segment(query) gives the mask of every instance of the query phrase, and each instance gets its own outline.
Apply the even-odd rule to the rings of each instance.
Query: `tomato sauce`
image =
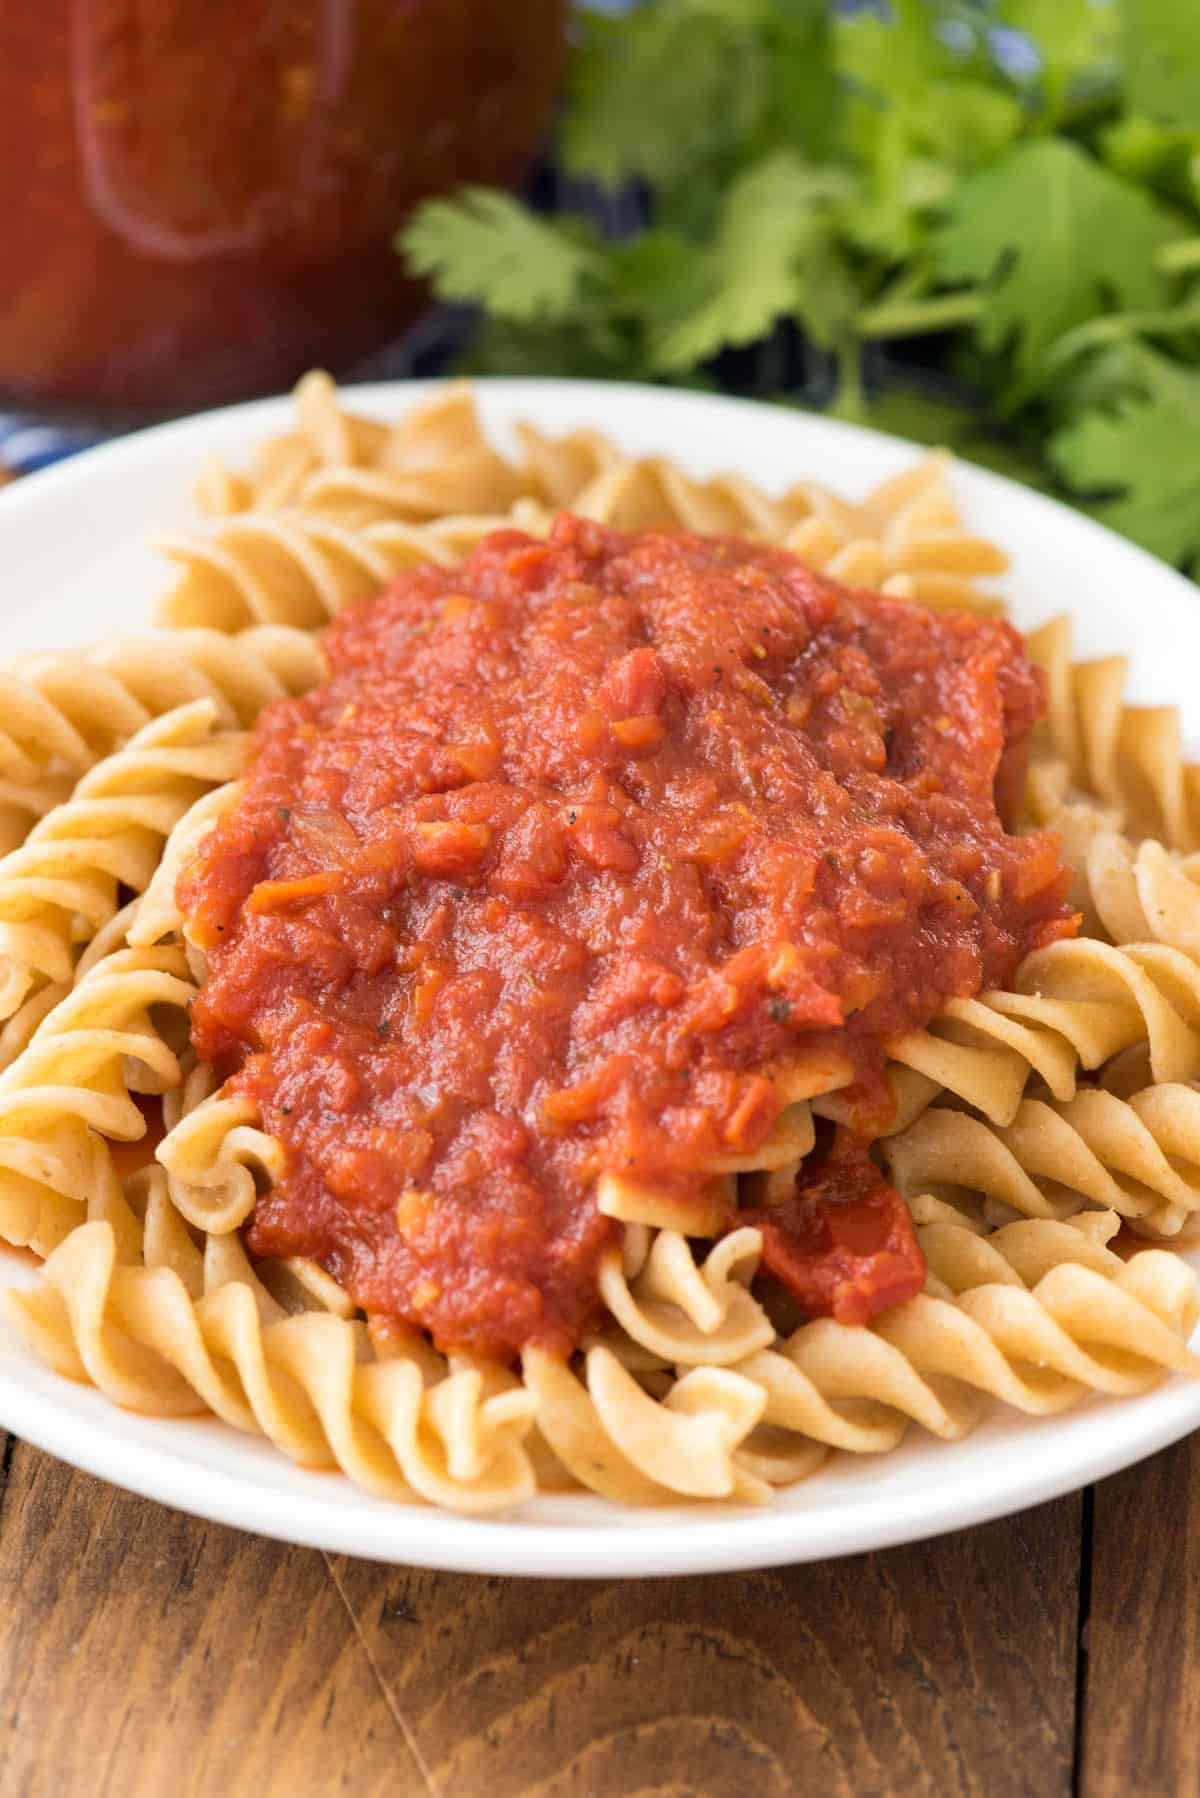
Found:
[[[756,1226],[763,1236],[762,1272],[780,1281],[807,1316],[828,1316],[846,1325],[859,1325],[922,1291],[927,1269],[909,1208],[899,1193],[888,1185],[860,1139],[841,1136],[830,1155],[805,1169],[792,1194],[777,1205],[739,1210],[737,1223]]]
[[[417,567],[326,632],[332,679],[312,694],[270,706],[259,722],[243,796],[185,870],[179,896],[210,969],[191,1021],[196,1051],[255,1098],[289,1155],[286,1178],[259,1202],[247,1236],[253,1252],[317,1258],[366,1309],[427,1327],[439,1344],[506,1356],[531,1341],[565,1351],[597,1317],[597,1263],[620,1229],[596,1207],[596,1179],[611,1172],[662,1194],[684,1229],[712,1206],[714,1165],[754,1158],[778,1122],[799,1068],[839,1068],[863,1134],[887,1116],[886,1043],[959,997],[1005,981],[1025,952],[1074,930],[1054,836],[1010,836],[998,811],[1044,703],[1041,679],[1010,626],[838,587],[784,553],[738,541],[659,532],[624,534],[564,514],[547,542],[498,531],[458,568]]]

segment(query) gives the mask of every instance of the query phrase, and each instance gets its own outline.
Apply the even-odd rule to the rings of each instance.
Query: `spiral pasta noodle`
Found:
[[[201,1296],[195,1298],[171,1266],[121,1265],[112,1224],[99,1221],[82,1224],[50,1256],[36,1290],[6,1295],[7,1314],[47,1361],[67,1377],[89,1380],[124,1407],[161,1416],[193,1415],[206,1410],[246,1433],[260,1433],[302,1466],[337,1468],[376,1496],[394,1500],[420,1499],[462,1511],[493,1509],[517,1503],[534,1492],[534,1472],[522,1444],[534,1418],[532,1395],[518,1386],[488,1395],[481,1371],[463,1368],[426,1390],[418,1363],[404,1356],[370,1360],[363,1325],[317,1309],[288,1316],[254,1275],[233,1237],[222,1238],[224,1254],[205,1257]]]
[[[106,1141],[137,1142],[148,1128],[137,1096],[158,1096],[180,1083],[179,1049],[186,1040],[186,1014],[196,990],[181,947],[132,950],[119,941],[108,953],[96,959],[40,1023],[24,1049],[0,1075],[0,1239],[43,1253],[82,1218],[95,1195],[111,1197],[117,1183]]]
[[[729,1366],[774,1340],[774,1327],[748,1288],[758,1264],[762,1239],[757,1231],[744,1227],[723,1237],[698,1268],[686,1238],[675,1230],[656,1231],[640,1255],[627,1236],[625,1255],[610,1255],[600,1269],[600,1291],[609,1312],[628,1340],[664,1366]]]
[[[238,732],[219,729],[218,706],[208,698],[187,703],[144,726],[124,747],[85,773],[68,800],[41,819],[22,846],[0,860],[0,1019],[9,1019],[38,987],[70,982],[77,952],[116,913],[122,888],[137,893],[148,886],[171,828],[205,789],[226,782],[241,769],[245,738]]]
[[[1135,846],[1122,832],[1098,831],[1091,836],[1080,862],[1079,875],[1090,913],[1096,918],[1097,930],[1117,945],[1162,946],[1200,962],[1200,857],[1182,857],[1170,853],[1160,842],[1147,838]]]
[[[574,491],[564,495],[565,481],[553,478],[556,504],[618,528],[677,527],[698,532],[758,537],[788,548],[809,566],[850,585],[871,586],[940,609],[956,607],[984,613],[1000,611],[1000,602],[978,585],[978,578],[1003,571],[1008,561],[992,544],[967,534],[946,482],[946,457],[933,455],[913,470],[881,485],[859,505],[852,505],[807,482],[772,500],[740,476],[720,476],[706,481],[694,479],[663,458],[621,459],[604,446],[589,477]],[[552,446],[527,427],[522,436],[527,450],[543,468],[551,459]],[[577,440],[569,447],[581,474],[588,459]]]
[[[663,457],[628,458],[598,433],[585,431],[553,438],[526,424],[517,426],[518,456],[510,462],[487,444],[469,388],[456,385],[391,427],[343,410],[329,377],[311,373],[296,388],[297,429],[265,444],[256,468],[241,476],[213,464],[201,480],[200,501],[215,522],[209,533],[165,538],[160,546],[183,570],[162,603],[162,622],[237,631],[250,623],[279,622],[312,629],[420,558],[449,563],[466,555],[489,530],[511,524],[539,535],[560,508],[625,529],[660,526],[746,535],[784,546],[813,567],[851,585],[873,586],[932,607],[998,613],[1002,604],[980,581],[1003,571],[1008,560],[994,544],[968,533],[947,481],[948,457],[938,453],[878,486],[863,502],[852,504],[807,481],[775,498],[736,474],[695,480]]]
[[[379,591],[395,574],[424,560],[449,566],[465,557],[491,530],[512,525],[540,532],[549,522],[537,508],[517,507],[512,514],[463,514],[419,524],[383,521],[354,528],[305,508],[237,514],[205,534],[195,533],[160,539],[161,551],[180,566],[180,574],[160,605],[160,621],[167,626],[237,632],[267,627],[315,630],[352,602]]]
[[[183,940],[183,920],[176,896],[176,886],[185,863],[221,816],[235,803],[239,790],[238,782],[226,782],[207,791],[188,808],[174,825],[164,845],[158,866],[130,915],[127,941],[134,947],[148,947],[170,939]],[[190,950],[198,980],[202,969],[198,951]]]
[[[953,1000],[927,1029],[907,1034],[892,1044],[893,1086],[902,1093],[895,1117],[880,1137],[901,1134],[939,1094],[967,1104],[998,1126],[1011,1122],[1033,1079],[1064,1102],[1075,1096],[1080,1070],[1093,1071],[1137,1044],[1146,1047],[1160,1078],[1185,1079],[1200,1071],[1195,1033],[1200,970],[1172,953],[1134,944],[1121,951],[1086,940],[1055,945],[1028,960],[1015,977],[1013,991],[984,992],[977,999]],[[815,1105],[824,1115],[842,1120],[836,1095]]]
[[[1090,936],[1053,944],[1029,956],[1015,975],[1012,990],[983,993],[977,999],[951,1001],[935,1024],[892,1045],[893,1057],[924,1080],[927,1092],[944,1091],[981,1112],[995,1126],[1012,1122],[1032,1076],[1059,1102],[1074,1099],[1080,1070],[1092,1072],[1137,1047],[1144,1051],[1147,1076],[1161,1082],[1185,1082],[1200,1077],[1200,888],[1180,862],[1153,840],[1134,849],[1125,837],[1101,830],[1092,838],[1079,873],[1089,906],[1109,942]],[[914,1116],[911,1107],[899,1113],[895,1129],[904,1130]]]
[[[929,1225],[919,1231],[931,1272],[926,1292],[885,1314],[865,1330],[848,1329],[827,1319],[804,1325],[781,1348],[762,1351],[739,1367],[768,1391],[765,1426],[855,1453],[887,1452],[913,1421],[942,1439],[955,1439],[974,1426],[987,1400],[997,1400],[1029,1415],[1054,1414],[1095,1391],[1125,1396],[1155,1383],[1166,1369],[1195,1372],[1196,1362],[1185,1344],[1196,1317],[1195,1276],[1175,1257],[1160,1251],[1140,1254],[1127,1264],[1092,1236],[1067,1224],[1040,1220],[1010,1225],[982,1238],[960,1223]]]
[[[593,1491],[624,1502],[661,1502],[686,1454],[699,1496],[721,1491],[749,1500],[762,1496],[755,1484],[789,1483],[817,1469],[827,1452],[882,1453],[894,1447],[913,1421],[942,1439],[957,1439],[978,1421],[988,1400],[998,1400],[1031,1416],[1058,1413],[1093,1392],[1126,1395],[1145,1390],[1168,1370],[1196,1373],[1198,1364],[1185,1342],[1198,1314],[1194,1276],[1176,1257],[1160,1252],[1142,1253],[1127,1265],[1092,1235],[1065,1223],[1039,1221],[1008,1226],[983,1239],[962,1225],[935,1224],[920,1231],[930,1266],[930,1290],[861,1329],[822,1320],[804,1325],[782,1344],[758,1348],[722,1372],[726,1378],[702,1390],[726,1417],[709,1421],[701,1447],[672,1443],[662,1404],[636,1391],[639,1358],[599,1343],[588,1350],[579,1374],[539,1351],[526,1352],[525,1379],[539,1397],[538,1427],[573,1477]],[[669,1277],[681,1329],[694,1328],[707,1307],[695,1279]],[[678,1409],[680,1395],[699,1368],[668,1386],[666,1408]]]
[[[537,1349],[528,1349],[521,1360],[525,1384],[536,1400],[538,1430],[574,1481],[616,1502],[661,1503],[674,1497],[739,1499],[744,1502],[762,1501],[769,1495],[765,1480],[738,1465],[736,1451],[762,1417],[766,1398],[759,1383],[731,1369],[704,1366],[690,1369],[674,1382],[661,1402],[647,1393],[608,1347],[598,1344],[586,1352],[582,1382],[562,1360]]]
[[[35,821],[69,798],[74,782],[163,713],[198,699],[211,700],[224,726],[248,725],[271,700],[306,691],[323,677],[324,658],[310,634],[285,626],[249,629],[234,635],[202,628],[120,639],[83,651],[23,656],[0,672],[0,854],[20,846]]]
[[[1070,620],[1060,616],[1027,636],[1028,650],[1047,672],[1051,710],[1043,730],[1047,751],[1059,770],[1055,784],[1034,786],[1034,794],[1045,794],[1038,808],[1047,822],[1056,822],[1056,814],[1083,796],[1111,808],[1139,834],[1159,837],[1172,849],[1187,851],[1200,847],[1200,765],[1184,760],[1180,714],[1175,706],[1137,706],[1124,703],[1129,661],[1122,656],[1072,663]]]
[[[213,462],[202,473],[196,494],[204,511],[220,518],[247,511],[266,511],[299,504],[354,525],[385,519],[429,519],[461,511],[504,512],[520,492],[515,472],[490,444],[480,424],[471,387],[462,383],[449,384],[396,425],[385,425],[342,408],[334,381],[320,370],[304,376],[295,389],[296,429],[262,444],[254,469],[240,476]]]
[[[1030,1217],[1067,1217],[1086,1204],[1104,1207],[1128,1219],[1140,1233],[1170,1238],[1189,1228],[1200,1203],[1200,1093],[1193,1085],[1161,1082],[1125,1099],[1099,1088],[1082,1088],[1066,1103],[1030,1098],[1023,1101],[1010,1124],[1001,1129],[963,1112],[933,1109],[887,1145],[888,1162],[897,1188],[909,1197],[929,1189],[953,1189],[984,1198]]]
[[[209,1069],[197,1066],[165,1097],[163,1109],[166,1135],[157,1155],[166,1176],[169,1201],[187,1222],[208,1234],[226,1234],[239,1228],[250,1216],[261,1184],[278,1177],[283,1163],[280,1145],[260,1128],[255,1105],[241,1096],[225,1096],[216,1085]]]

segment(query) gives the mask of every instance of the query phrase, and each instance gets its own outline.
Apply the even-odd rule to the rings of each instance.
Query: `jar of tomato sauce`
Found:
[[[390,247],[395,231],[418,200],[466,181],[510,183],[525,169],[549,118],[565,55],[564,0],[94,0],[0,6],[0,398],[17,402],[115,412],[181,410],[279,388],[312,363],[342,368],[394,336],[422,303]]]

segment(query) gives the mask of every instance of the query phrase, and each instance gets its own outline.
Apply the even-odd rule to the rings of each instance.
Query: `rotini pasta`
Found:
[[[775,500],[736,474],[697,482],[661,456],[629,461],[596,432],[579,432],[555,440],[526,425],[517,427],[529,490],[544,503],[629,529],[670,524],[701,532],[749,535],[785,545],[809,564],[845,582],[899,592],[928,604],[988,609],[998,605],[974,585],[976,577],[1003,572],[1008,560],[992,543],[968,536],[946,481],[947,458],[936,455],[878,488],[858,505],[847,504],[811,482],[800,483]]]
[[[996,1398],[1032,1416],[1054,1413],[1097,1391],[1123,1395],[1145,1389],[1169,1370],[1197,1371],[1185,1342],[1197,1316],[1194,1278],[1180,1262],[1166,1254],[1142,1254],[1128,1265],[1087,1232],[1065,1224],[1038,1222],[1008,1226],[983,1239],[961,1225],[935,1224],[920,1231],[930,1265],[930,1292],[888,1313],[867,1331],[823,1321],[803,1325],[786,1343],[756,1349],[732,1369],[766,1397],[756,1424],[737,1441],[729,1468],[706,1445],[705,1480],[788,1483],[816,1470],[827,1450],[879,1454],[895,1446],[911,1421],[947,1440],[961,1435],[981,1414],[981,1398]],[[600,1357],[592,1350],[581,1381],[549,1357],[527,1356],[526,1377],[542,1399],[538,1425],[582,1485],[622,1501],[662,1499],[641,1448],[638,1424],[650,1427],[652,1400],[627,1407],[637,1363],[620,1375],[621,1353]],[[737,1386],[722,1389],[731,1414],[745,1395]],[[679,1294],[701,1275],[672,1277],[671,1290]],[[749,1485],[736,1495],[756,1497]]]
[[[535,509],[517,507],[512,515],[464,514],[426,524],[386,521],[355,529],[299,506],[289,511],[238,514],[205,535],[195,534],[160,539],[160,549],[183,570],[161,605],[161,622],[167,626],[237,632],[266,627],[314,630],[357,599],[378,592],[397,572],[426,560],[449,566],[469,553],[489,532],[502,525],[519,524],[530,530],[544,529],[548,521]]]
[[[1033,1416],[1054,1413],[1097,1391],[1123,1395],[1145,1389],[1166,1369],[1196,1371],[1186,1340],[1196,1317],[1195,1281],[1186,1267],[1167,1253],[1142,1254],[1127,1264],[1086,1233],[1066,1224],[1040,1221],[1008,1225],[983,1238],[959,1223],[932,1223],[919,1232],[930,1270],[928,1290],[856,1333],[826,1319],[805,1325],[778,1349],[764,1350],[738,1368],[768,1391],[764,1422],[776,1430],[856,1453],[884,1452],[895,1445],[910,1421],[947,1440],[959,1436],[978,1419],[980,1399],[991,1397]]]
[[[934,455],[916,469],[884,484],[858,506],[850,506],[812,484],[803,484],[773,501],[738,476],[721,476],[709,481],[695,481],[661,457],[624,462],[606,450],[598,469],[580,489],[556,502],[585,516],[626,529],[673,525],[703,533],[747,535],[783,545],[812,567],[848,584],[873,587],[940,609],[959,607],[981,612],[998,612],[1001,603],[977,585],[978,577],[1002,572],[1008,561],[993,545],[967,535],[945,480],[946,459]],[[533,447],[533,433],[525,432],[526,445]]]
[[[568,584],[547,646],[530,635],[500,674],[479,621],[499,588],[459,568],[497,527],[526,531],[538,581],[560,542],[559,511],[619,532],[669,526],[778,545],[836,581],[984,620],[1002,606],[987,584],[1007,558],[964,526],[938,454],[851,504],[803,481],[772,497],[736,474],[698,481],[661,457],[630,457],[597,433],[517,429],[511,455],[490,445],[467,387],[450,387],[395,427],[344,410],[328,377],[312,375],[296,391],[297,424],[240,473],[212,465],[199,484],[210,527],[163,544],[179,571],[157,636],[22,661],[0,677],[0,1046],[0,1236],[45,1258],[35,1286],[3,1295],[4,1312],[49,1365],[131,1409],[165,1417],[209,1413],[308,1467],[334,1468],[377,1497],[484,1512],[572,1486],[622,1504],[763,1503],[837,1454],[887,1454],[914,1424],[937,1440],[961,1438],[993,1403],[1050,1417],[1092,1395],[1131,1396],[1171,1373],[1200,1374],[1187,1342],[1200,1314],[1194,1273],[1167,1245],[1200,1239],[1200,853],[1200,773],[1184,761],[1176,713],[1124,704],[1124,661],[1071,665],[1069,625],[1059,619],[1028,639],[1046,674],[1051,708],[1034,735],[1023,825],[1060,831],[1087,933],[1071,939],[1049,901],[1003,982],[925,1009],[885,1042],[894,1116],[859,1169],[858,1227],[889,1232],[867,1259],[892,1296],[856,1313],[863,1263],[837,1239],[839,1158],[862,1113],[854,1066],[831,1027],[807,1061],[761,1043],[810,996],[808,937],[760,946],[738,918],[711,978],[686,989],[664,948],[663,918],[686,906],[695,954],[727,890],[747,912],[763,900],[737,855],[756,804],[788,772],[774,740],[737,765],[738,802],[682,850],[696,878],[671,887],[671,857],[629,859],[668,703],[646,632],[590,669],[576,729],[604,774],[568,795],[549,759],[486,893],[479,868],[511,821],[489,805],[512,749],[459,698],[435,717],[428,672],[413,678],[397,739],[373,737],[336,687],[339,632],[313,633],[417,566],[448,571],[403,621],[405,642],[457,630],[451,661],[459,695],[518,680],[542,658],[566,660],[597,600]],[[555,1084],[508,1023],[454,1142],[454,1179],[480,1200],[462,1235],[500,1244],[497,1285],[528,1306],[520,1244],[548,1204],[529,1170],[531,1136],[562,1149],[581,1120],[592,1134],[578,1239],[594,1230],[594,1304],[555,1336],[554,1281],[536,1289],[547,1327],[503,1340],[449,1334],[436,1322],[484,1278],[478,1265],[419,1261],[447,1200],[431,1174],[439,1114],[506,981],[520,1022],[624,940],[621,978],[590,989],[567,1075]],[[311,1045],[286,1098],[245,1078],[225,1087],[202,1055],[223,954],[221,892],[200,929],[193,882],[231,830],[253,873],[238,901],[278,961],[303,967],[300,1000],[282,977],[272,1039]],[[326,1190],[346,1204],[385,1156],[406,1178],[373,1189],[400,1248],[426,1271],[400,1312],[359,1287],[353,1257],[276,1252],[261,1222],[287,1191],[298,1146],[281,1121],[295,1107],[333,1124]],[[661,1067],[689,1070],[666,1114],[679,1141],[702,1141],[691,1186],[607,1148],[605,1105],[648,1106],[646,1080],[619,1084],[640,1040],[632,1023],[658,1008],[667,1019]],[[314,739],[332,715],[348,732],[316,767],[303,857],[273,861],[261,846],[295,803],[287,785],[257,786],[244,735],[273,701],[312,694],[284,712]],[[435,1080],[396,1079],[375,1114],[358,1101],[373,1064],[417,1018],[427,1027],[457,976],[473,984]],[[736,703],[769,710],[778,614],[767,613],[741,667],[723,642],[703,721],[719,747]],[[864,884],[803,889],[853,931],[887,914],[884,829],[867,841]],[[535,944],[525,961],[499,956],[485,930],[462,951],[466,900],[403,913],[421,879],[473,896]],[[591,871],[584,953],[531,906],[582,861]],[[357,1060],[321,1060],[329,1024],[305,983],[313,972],[353,998]],[[836,1294],[820,1294],[788,1269],[805,1230],[822,1229]],[[839,748],[878,723],[843,668],[834,683]],[[372,896],[322,936],[310,907],[346,889],[347,869]],[[692,1043],[729,1025],[742,1033],[735,1066],[691,1065]],[[401,733],[420,793],[410,820],[385,790]],[[658,886],[640,914],[600,901],[651,864]],[[798,878],[783,838],[759,852],[771,894]],[[398,1004],[376,1018],[366,981],[395,966]],[[587,1045],[618,1019],[614,1070],[594,1074]],[[842,997],[849,1017],[872,1003],[867,960]],[[944,904],[981,905],[984,891],[943,879]],[[354,782],[355,805],[326,804],[333,770]],[[804,729],[814,700],[787,688],[788,722]],[[1022,874],[1036,887],[1039,848],[1015,836]],[[759,585],[749,581],[722,629],[731,637]],[[574,1238],[549,1256],[568,1285]],[[538,726],[562,756],[555,711]],[[716,756],[684,772],[712,779]]]
[[[288,1316],[255,1277],[233,1237],[218,1238],[222,1251],[204,1256],[202,1296],[195,1299],[172,1266],[121,1266],[112,1224],[99,1221],[80,1225],[51,1255],[35,1291],[8,1295],[7,1311],[37,1351],[68,1378],[87,1379],[125,1407],[168,1417],[210,1410],[234,1428],[266,1435],[278,1449],[306,1467],[336,1467],[378,1497],[426,1501],[465,1511],[509,1506],[533,1495],[534,1475],[522,1442],[533,1420],[534,1396],[518,1386],[485,1397],[483,1374],[467,1368],[426,1389],[417,1363],[402,1356],[365,1360],[366,1340],[362,1325],[317,1309]]]
[[[159,863],[139,902],[130,914],[128,940],[134,947],[148,947],[172,938],[182,939],[183,921],[176,894],[178,880],[187,861],[216,822],[235,803],[238,791],[237,782],[227,782],[206,792],[178,819],[164,845]],[[191,950],[193,961],[199,961],[198,952]]]
[[[245,1098],[223,1095],[205,1065],[191,1069],[184,1081],[165,1097],[163,1111],[167,1134],[157,1156],[166,1175],[169,1201],[186,1221],[209,1235],[229,1233],[244,1223],[254,1207],[260,1181],[267,1184],[282,1171],[282,1149],[276,1140],[262,1131],[255,1105]]]
[[[1097,921],[1098,931],[1120,946],[1161,944],[1194,960],[1200,959],[1200,857],[1181,858],[1168,852],[1161,843],[1148,838],[1136,846],[1121,833],[1101,831],[1091,837],[1078,869],[1090,909]]]
[[[773,499],[736,474],[696,481],[663,457],[630,459],[594,431],[553,439],[527,425],[517,426],[518,458],[508,463],[486,443],[468,387],[455,387],[393,428],[342,410],[328,376],[309,374],[296,388],[297,430],[265,445],[257,468],[246,476],[211,466],[201,480],[200,502],[219,523],[209,534],[163,539],[162,548],[184,571],[163,602],[162,622],[234,630],[270,620],[312,629],[417,560],[449,562],[465,556],[488,531],[506,522],[540,535],[559,508],[624,529],[662,526],[744,535],[785,546],[809,565],[847,583],[882,589],[940,610],[961,607],[987,615],[1001,610],[1001,601],[979,582],[1008,566],[1002,550],[966,530],[947,481],[948,457],[938,454],[883,484],[855,506],[806,481]]]
[[[238,477],[215,463],[205,468],[197,488],[203,510],[220,517],[299,504],[354,525],[385,519],[432,519],[463,511],[502,513],[519,494],[514,471],[492,447],[482,431],[470,386],[452,383],[396,426],[387,426],[344,410],[329,375],[314,370],[302,379],[295,390],[296,431],[264,443],[252,473]]]
[[[163,713],[198,699],[212,700],[224,726],[247,725],[275,698],[306,691],[322,678],[324,665],[320,649],[309,634],[286,626],[247,630],[233,635],[202,629],[118,639],[86,651],[24,656],[0,672],[0,703],[5,724],[0,729],[0,854],[20,846],[34,822],[69,798],[74,782]]]
[[[1064,807],[1083,798],[1110,809],[1108,816],[1126,819],[1137,834],[1161,837],[1170,848],[1187,851],[1200,846],[1200,767],[1184,760],[1182,733],[1177,707],[1129,706],[1123,700],[1129,664],[1122,656],[1072,664],[1070,620],[1059,616],[1027,637],[1030,654],[1047,669],[1050,708],[1044,732],[1048,749],[1059,771],[1048,789],[1044,780],[1032,788],[1037,808],[1046,821],[1054,821]]]
[[[609,1313],[631,1342],[668,1365],[728,1366],[774,1340],[774,1326],[747,1289],[759,1262],[760,1240],[757,1231],[743,1228],[723,1237],[698,1269],[687,1241],[678,1231],[662,1230],[654,1234],[640,1264],[627,1273],[628,1252],[607,1257],[600,1270],[600,1292]]]
[[[130,950],[118,940],[118,945],[92,963],[40,1023],[23,1050],[0,1076],[0,1238],[44,1253],[82,1218],[96,1193],[110,1198],[117,1179],[104,1141],[137,1142],[148,1128],[137,1095],[160,1095],[179,1084],[181,1073],[177,1051],[186,1041],[186,1013],[196,991],[181,947]]]
[[[1008,1127],[998,1130],[964,1113],[929,1111],[904,1135],[888,1145],[889,1162],[898,1186],[908,1195],[932,1186],[951,1186],[980,1194],[1029,1216],[1068,1216],[1086,1203],[1103,1206],[1127,1218],[1140,1234],[1169,1237],[1188,1229],[1200,1202],[1196,1130],[1200,1122],[1200,1091],[1189,1085],[1161,1082],[1125,1099],[1099,1088],[1082,1088],[1064,1105],[1026,1098]]]
[[[24,844],[0,860],[0,1018],[11,1018],[41,986],[69,984],[78,951],[118,910],[122,890],[140,893],[151,881],[167,836],[190,805],[207,788],[225,783],[240,770],[245,740],[240,732],[221,728],[217,703],[207,697],[183,705],[142,727],[125,746],[84,774],[68,800],[50,812],[33,828]]]
[[[1196,938],[1194,886],[1155,843],[1144,844],[1135,859],[1124,839],[1098,835],[1085,865],[1085,877],[1104,908],[1114,943],[1087,938],[1052,945],[1031,955],[1018,971],[1011,991],[994,991],[966,1001],[952,1001],[936,1024],[893,1045],[892,1054],[928,1082],[928,1092],[941,1090],[979,1110],[994,1125],[1011,1123],[1033,1075],[1058,1102],[1075,1098],[1079,1071],[1093,1072],[1136,1047],[1144,1052],[1148,1078],[1166,1082],[1190,1081],[1200,1074],[1200,962],[1186,949]],[[1131,871],[1136,859],[1155,922],[1140,902]],[[912,1107],[899,1111],[896,1128],[902,1131],[913,1117]]]
[[[522,1362],[525,1384],[537,1401],[537,1429],[577,1483],[619,1502],[654,1503],[676,1496],[761,1501],[769,1495],[765,1481],[737,1465],[736,1451],[762,1417],[766,1398],[759,1383],[727,1368],[694,1367],[673,1382],[663,1402],[646,1393],[611,1350],[599,1344],[586,1352],[583,1382],[560,1359],[536,1349],[527,1350]]]

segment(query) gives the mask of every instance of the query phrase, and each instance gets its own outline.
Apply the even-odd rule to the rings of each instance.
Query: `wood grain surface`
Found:
[[[1200,1436],[1195,1436],[1095,1488],[1084,1622],[1079,1735],[1081,1788],[1092,1798],[1173,1798],[1200,1793]]]
[[[1200,1791],[1199,1449],[1187,1443],[1087,1494],[935,1542],[813,1566],[708,1578],[586,1583],[442,1575],[327,1556],[212,1526],[130,1496],[10,1441],[0,1505],[0,1795],[10,1798],[264,1798],[344,1792],[391,1798],[792,1798],[883,1798],[911,1794],[981,1798],[1121,1798]]]

